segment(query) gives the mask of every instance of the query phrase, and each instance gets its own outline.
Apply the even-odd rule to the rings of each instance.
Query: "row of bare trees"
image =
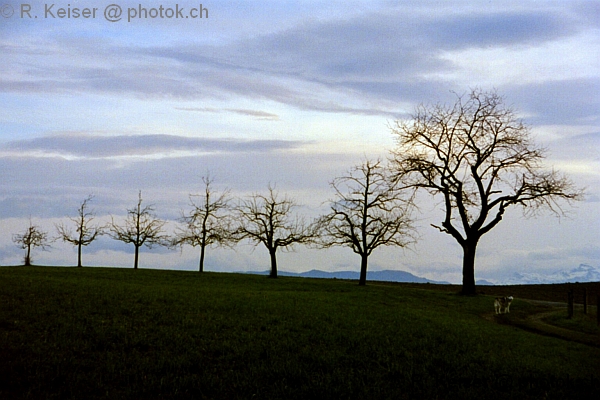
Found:
[[[137,268],[139,247],[159,244],[174,246],[190,245],[200,248],[200,272],[203,268],[206,248],[212,245],[230,245],[246,239],[256,245],[263,244],[270,253],[272,278],[277,276],[276,250],[289,248],[296,244],[306,244],[320,247],[347,246],[361,257],[360,285],[365,285],[368,257],[379,246],[406,246],[415,240],[412,215],[415,206],[415,194],[422,190],[441,200],[443,218],[440,225],[433,225],[436,229],[453,237],[463,249],[463,294],[475,294],[475,254],[480,238],[499,224],[508,207],[519,206],[527,216],[545,209],[563,216],[563,204],[582,199],[585,191],[576,187],[570,179],[554,170],[543,167],[546,151],[532,142],[530,130],[496,92],[484,92],[475,88],[466,96],[458,96],[454,105],[419,106],[410,120],[395,122],[390,128],[397,141],[397,146],[391,153],[389,163],[367,160],[331,182],[335,197],[330,201],[329,212],[309,223],[294,213],[297,204],[290,198],[280,196],[272,186],[266,194],[256,194],[233,205],[229,192],[213,193],[210,176],[204,178],[205,189],[203,194],[190,197],[191,210],[182,216],[183,227],[178,229],[174,238],[168,240],[163,231],[165,223],[154,216],[152,206],[142,207],[141,191],[137,206],[129,210],[127,219],[122,226],[113,221],[105,228],[91,225],[92,216],[87,210],[90,197],[81,204],[78,217],[71,219],[77,227],[74,234],[62,225],[57,227],[61,239],[77,246],[81,266],[81,249],[105,231],[115,239],[135,245],[135,268]],[[44,246],[48,236],[31,225],[24,234],[14,236],[14,240],[27,250],[26,263],[30,261],[30,246]]]
[[[156,245],[174,247],[188,245],[200,248],[199,272],[203,272],[206,249],[212,245],[231,246],[245,239],[256,246],[263,244],[268,251],[271,265],[270,277],[277,277],[277,250],[292,248],[297,243],[324,248],[335,246],[348,246],[361,257],[360,285],[365,285],[369,257],[376,247],[392,245],[404,247],[414,240],[411,216],[413,199],[404,197],[394,180],[390,179],[381,161],[367,161],[350,171],[347,176],[336,178],[331,184],[335,192],[335,199],[331,201],[330,212],[309,223],[294,211],[299,206],[292,198],[281,195],[270,185],[266,194],[256,193],[249,197],[234,202],[229,191],[215,192],[212,187],[213,181],[209,176],[203,178],[204,193],[190,196],[190,210],[182,213],[181,225],[170,238],[163,229],[167,223],[156,216],[152,205],[144,205],[140,190],[137,205],[127,211],[127,217],[120,223],[111,218],[111,222],[104,227],[94,223],[94,213],[89,210],[90,196],[81,203],[77,217],[71,218],[71,227],[61,224],[55,225],[59,234],[58,239],[78,247],[78,267],[82,266],[81,256],[82,248],[90,244],[100,235],[107,234],[114,239],[134,246],[134,269],[138,269],[140,248],[145,247],[151,248]],[[25,264],[30,265],[32,247],[46,247],[49,241],[47,233],[31,223],[23,234],[15,235],[13,239],[27,251]]]

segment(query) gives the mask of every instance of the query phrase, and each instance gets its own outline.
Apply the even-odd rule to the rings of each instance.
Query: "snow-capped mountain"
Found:
[[[600,268],[585,264],[580,264],[579,266],[568,271],[561,271],[550,274],[536,273],[535,272],[529,273],[515,273],[503,284],[542,284],[563,283],[586,282],[596,282],[600,281]]]

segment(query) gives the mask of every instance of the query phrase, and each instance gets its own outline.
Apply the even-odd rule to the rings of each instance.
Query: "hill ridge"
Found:
[[[449,282],[443,281],[436,281],[414,275],[414,274],[405,271],[397,270],[383,270],[379,271],[367,271],[367,280],[374,281],[402,282],[405,283],[421,283],[444,284],[450,284]],[[284,276],[292,276],[308,278],[339,279],[358,280],[360,273],[356,271],[339,271],[329,272],[316,269],[302,272],[279,271],[277,275]],[[268,274],[270,271],[261,271],[257,272],[247,272],[245,273],[258,274]]]

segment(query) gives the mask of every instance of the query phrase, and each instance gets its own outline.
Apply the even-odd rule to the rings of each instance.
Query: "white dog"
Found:
[[[495,313],[498,314],[506,313],[510,313],[510,305],[513,299],[513,296],[509,296],[507,297],[499,297],[495,299],[494,303]]]

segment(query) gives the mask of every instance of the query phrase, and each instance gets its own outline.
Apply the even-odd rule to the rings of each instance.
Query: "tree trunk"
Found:
[[[30,255],[31,251],[31,245],[28,245],[27,250],[26,256],[24,262],[25,266],[31,266],[31,259]]]
[[[205,206],[207,211],[205,212],[202,223],[202,239],[200,245],[201,249],[199,265],[199,272],[203,273],[204,267],[205,250],[207,243],[207,227],[206,227],[209,214],[208,210],[209,208],[209,193],[207,193],[206,200],[206,204]],[[207,190],[208,192],[208,185]]]
[[[277,266],[276,253],[276,249],[274,249],[269,251],[270,255],[271,265],[271,269],[269,277],[272,278],[277,278]]]
[[[476,241],[463,245],[463,285],[461,293],[464,295],[476,295],[475,275],[474,274],[475,258],[477,243]]]
[[[199,268],[199,272],[203,272],[204,267],[205,249],[205,245],[201,245],[200,254]]]
[[[78,245],[78,267],[82,267],[82,263],[81,259],[82,257],[82,246],[80,242]]]
[[[367,269],[368,261],[368,255],[362,253],[361,258],[361,268],[359,282],[359,286],[365,286],[366,284]]]
[[[135,246],[134,264],[134,269],[138,269],[139,250],[139,247],[137,246]]]

